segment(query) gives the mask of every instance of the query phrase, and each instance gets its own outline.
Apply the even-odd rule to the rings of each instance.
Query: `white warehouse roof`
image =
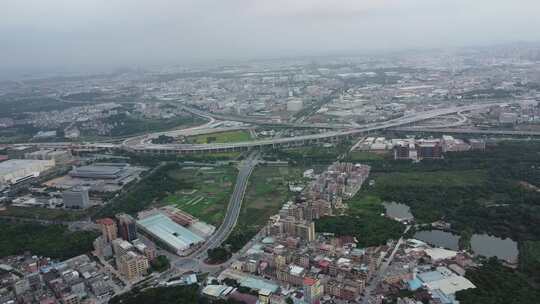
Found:
[[[182,226],[176,223],[166,216],[160,213],[158,213],[138,221],[136,223],[146,231],[162,241],[177,251],[184,251],[193,245],[204,241],[204,239]]]
[[[0,163],[0,183],[15,183],[20,180],[26,177],[31,176],[37,177],[40,173],[53,167],[54,167],[55,163],[53,160],[41,160],[19,159],[15,159],[11,160],[8,160]]]

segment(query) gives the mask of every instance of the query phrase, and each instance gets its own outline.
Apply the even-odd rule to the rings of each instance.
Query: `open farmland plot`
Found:
[[[168,204],[174,205],[180,209],[202,220],[215,225],[221,223],[233,188],[237,172],[234,167],[225,166],[213,168],[183,168],[172,171],[168,173],[169,176],[185,185],[182,189],[178,189],[175,193],[171,194],[163,200]]]
[[[237,251],[263,227],[267,222],[269,217],[277,213],[281,207],[288,199],[292,199],[294,194],[289,191],[289,182],[296,183],[298,182],[305,183],[309,182],[302,177],[303,171],[310,168],[295,166],[285,166],[281,167],[271,166],[260,166],[255,169],[250,178],[237,225],[225,243],[231,246],[232,251]],[[320,171],[319,167],[316,171]]]

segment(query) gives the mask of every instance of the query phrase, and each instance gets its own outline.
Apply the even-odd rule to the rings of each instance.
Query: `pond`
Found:
[[[414,238],[422,241],[437,247],[441,247],[452,250],[459,250],[459,239],[460,239],[459,235],[453,234],[452,233],[440,230],[425,230],[423,231],[418,231],[414,236]]]
[[[489,257],[495,256],[499,259],[513,263],[517,262],[519,252],[517,243],[511,239],[503,239],[485,234],[474,234],[471,238],[471,249],[474,254]],[[452,250],[459,250],[459,242],[460,236],[456,234],[440,230],[425,230],[423,231],[418,231],[414,236],[414,238],[425,242],[434,246],[446,248]]]
[[[511,239],[503,239],[485,234],[474,234],[471,239],[471,248],[474,253],[481,256],[490,257],[494,256],[502,260],[505,260],[512,263],[517,261],[518,256],[519,252],[517,243]]]
[[[386,215],[399,221],[411,220],[414,219],[409,207],[407,205],[394,202],[384,202],[383,205],[385,208]]]

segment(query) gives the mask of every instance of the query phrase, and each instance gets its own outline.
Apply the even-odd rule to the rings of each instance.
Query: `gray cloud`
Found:
[[[198,62],[221,59],[255,58],[261,56],[281,56],[305,54],[322,54],[338,51],[458,46],[524,40],[538,40],[540,1],[530,0],[255,0],[5,0],[0,2],[0,68],[75,66],[112,67],[124,65],[137,65]]]

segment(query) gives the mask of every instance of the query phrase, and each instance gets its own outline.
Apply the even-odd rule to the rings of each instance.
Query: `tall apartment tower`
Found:
[[[130,242],[136,239],[137,239],[137,229],[135,221],[130,215],[126,214],[117,214],[116,218],[118,222],[118,231],[121,238],[125,240]]]
[[[97,221],[101,228],[103,238],[106,243],[110,243],[113,240],[117,238],[117,226],[115,222],[110,218],[102,218],[104,219],[100,219]]]

